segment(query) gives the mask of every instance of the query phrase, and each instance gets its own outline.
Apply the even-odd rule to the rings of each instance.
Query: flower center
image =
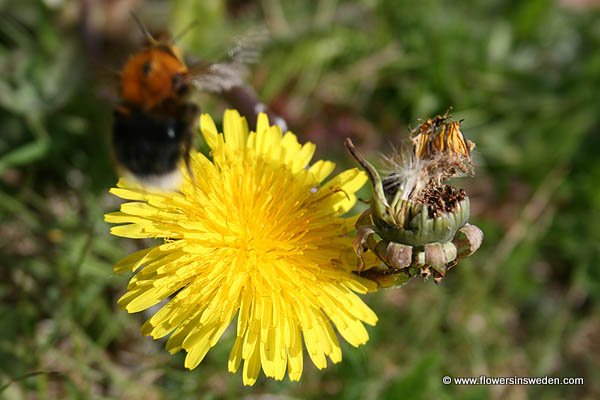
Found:
[[[256,261],[255,267],[268,263],[272,263],[283,258],[289,259],[302,254],[307,247],[304,238],[309,228],[310,220],[306,204],[307,197],[313,194],[305,185],[291,185],[290,180],[295,179],[291,172],[278,170],[273,172],[267,164],[264,168],[245,168],[246,175],[243,180],[234,182],[231,192],[238,194],[229,198],[229,215],[234,216],[232,220],[228,222],[232,231],[236,233],[236,237],[231,246],[239,252],[238,257],[242,256]]]

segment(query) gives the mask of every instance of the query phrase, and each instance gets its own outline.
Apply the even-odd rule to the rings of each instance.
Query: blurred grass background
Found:
[[[378,0],[291,2],[276,0],[143,1],[139,0],[0,0],[0,398],[15,399],[218,399],[400,399],[600,398],[600,14],[597,1],[551,0],[506,1]],[[404,287],[365,297],[380,318],[367,345],[357,350],[346,345],[343,362],[320,372],[308,362],[300,383],[260,379],[253,388],[243,388],[240,375],[226,373],[227,356],[234,339],[230,331],[194,372],[183,369],[183,354],[171,358],[160,343],[140,335],[139,328],[147,315],[128,315],[114,305],[127,286],[127,278],[112,275],[112,264],[143,244],[110,236],[102,214],[117,209],[119,202],[106,192],[116,181],[107,146],[117,83],[114,73],[141,41],[139,31],[127,13],[134,9],[152,30],[179,31],[195,18],[200,23],[180,41],[188,55],[217,59],[234,37],[265,26],[272,35],[249,79],[268,103],[285,118],[301,139],[318,143],[318,157],[337,160],[339,168],[353,165],[343,150],[342,139],[350,135],[372,159],[407,137],[407,128],[452,106],[455,119],[464,118],[463,132],[476,143],[477,177],[461,182],[471,195],[474,222],[487,234],[481,250],[451,272],[440,287],[416,279]],[[480,376],[584,376],[584,386],[443,386],[441,376]],[[205,96],[203,108],[218,118],[226,105],[216,97]]]

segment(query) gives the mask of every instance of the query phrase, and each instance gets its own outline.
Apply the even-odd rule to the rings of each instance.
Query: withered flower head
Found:
[[[454,121],[446,114],[426,121],[413,131],[413,137],[409,146],[401,150],[399,156],[388,160],[391,166],[389,175],[382,180],[375,168],[358,153],[349,138],[346,142],[346,146],[352,155],[368,174],[372,184],[373,192],[370,208],[365,211],[356,224],[357,230],[355,249],[360,257],[359,273],[376,281],[382,286],[391,286],[403,283],[418,273],[426,277],[432,274],[437,283],[443,278],[447,270],[456,264],[456,260],[470,255],[480,246],[483,236],[480,229],[468,223],[470,212],[469,199],[464,190],[446,184],[449,178],[474,174],[470,154],[475,144],[465,139],[460,129],[460,122]],[[365,266],[361,254],[367,250],[372,250],[387,267],[363,271]]]

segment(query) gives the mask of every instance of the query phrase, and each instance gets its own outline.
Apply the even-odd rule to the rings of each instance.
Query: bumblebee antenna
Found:
[[[135,12],[131,11],[130,12],[130,13],[132,17],[140,29],[145,38],[150,44],[154,45],[158,42],[157,41],[150,33],[139,17]]]
[[[189,23],[174,37],[172,42],[174,44],[179,40],[186,34],[190,32],[189,31],[198,26],[200,21],[198,19],[194,19]]]

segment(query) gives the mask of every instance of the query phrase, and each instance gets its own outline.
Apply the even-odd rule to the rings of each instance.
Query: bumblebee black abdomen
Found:
[[[114,114],[113,138],[112,138],[116,161],[130,173],[141,180],[148,178],[169,174],[177,170],[180,160],[187,160],[191,139],[191,125],[188,118],[177,115],[168,115],[156,113],[150,113],[139,110],[123,109],[117,109]]]

